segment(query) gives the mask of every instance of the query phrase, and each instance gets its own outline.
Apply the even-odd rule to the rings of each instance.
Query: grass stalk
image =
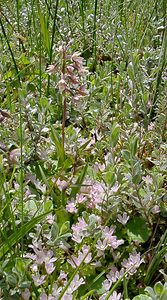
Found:
[[[159,60],[158,73],[157,71],[156,84],[154,94],[151,107],[149,113],[149,118],[148,116],[149,122],[151,119],[154,115],[155,110],[158,99],[159,92],[162,79],[162,74],[164,70],[166,64],[167,46],[167,29],[165,29],[165,30],[162,43],[161,51]]]
[[[19,71],[17,65],[13,52],[11,47],[6,33],[5,28],[2,21],[2,19],[0,16],[0,23],[4,37],[6,41],[9,51],[11,55],[11,56],[15,69],[19,83],[19,86],[21,86]]]
[[[62,139],[63,151],[64,153],[65,138],[65,125],[66,117],[67,107],[67,103],[66,96],[64,96],[63,99],[63,107],[62,122]]]
[[[56,0],[55,6],[54,17],[52,30],[52,34],[50,47],[49,60],[49,64],[51,64],[52,63],[53,51],[54,40],[56,29],[57,16],[59,3],[59,0]],[[47,96],[49,96],[50,82],[50,75],[48,75],[47,90]]]
[[[97,29],[97,14],[98,0],[95,0],[94,5],[94,14],[93,29],[93,51],[94,63],[94,67],[96,70],[97,58],[97,31],[96,33]]]
[[[22,109],[22,99],[24,98],[24,94],[23,96],[20,90],[19,101],[19,125],[20,143],[20,183],[19,181],[20,187],[20,196],[21,214],[21,228],[23,228],[24,220],[24,182],[24,177],[23,154],[23,126]],[[22,232],[21,245],[22,257],[23,255],[24,247],[23,234]]]

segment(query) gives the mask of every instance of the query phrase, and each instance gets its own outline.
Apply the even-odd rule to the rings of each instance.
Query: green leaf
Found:
[[[44,219],[50,212],[49,210],[48,212],[47,212],[36,217],[32,219],[28,222],[24,224],[19,228],[18,229],[15,233],[11,234],[5,242],[3,242],[0,248],[0,259],[17,243],[18,243],[20,239],[24,237],[28,232],[34,228],[34,226]],[[4,235],[5,237],[5,234]]]
[[[84,300],[88,298],[88,296],[92,296],[96,290],[94,290],[94,289],[90,291],[83,296],[82,295],[81,300]]]
[[[56,208],[55,213],[57,218],[57,222],[60,229],[62,225],[68,221],[69,221],[69,215],[67,211],[62,207],[61,207],[57,209]]]
[[[45,175],[45,174],[41,166],[39,165],[38,167],[43,180],[45,184],[50,191],[51,195],[54,200],[57,199],[58,201],[58,197],[56,197],[56,195],[53,190],[52,187],[51,187],[49,182]],[[50,205],[49,203],[48,205]]]
[[[105,178],[106,183],[110,185],[111,186],[113,186],[114,185],[116,181],[116,177],[115,172],[109,171],[107,173],[106,171]]]
[[[65,158],[64,149],[63,150],[63,145],[60,138],[57,134],[56,130],[52,127],[54,126],[51,126],[51,137],[53,141],[55,144],[57,152],[58,158],[59,158],[61,163],[63,163]]]
[[[51,236],[52,240],[54,240],[58,237],[59,233],[59,227],[57,223],[54,223],[51,228]]]
[[[48,27],[46,17],[45,19],[45,15],[43,15],[41,10],[40,5],[41,4],[37,3],[38,9],[38,13],[40,20],[41,29],[43,37],[45,47],[46,47],[48,54],[49,56],[50,54],[50,40]]]
[[[132,300],[152,300],[152,298],[146,295],[143,294],[135,296]]]
[[[154,286],[154,289],[155,293],[159,296],[162,294],[163,290],[163,284],[161,282],[157,282]]]
[[[130,145],[130,149],[132,157],[134,157],[136,155],[138,143],[138,137],[133,137],[132,139],[131,137]]]
[[[112,127],[111,134],[111,143],[112,147],[115,147],[118,141],[120,132],[120,127],[116,124],[115,123]]]
[[[50,200],[49,200],[43,204],[43,208],[44,212],[45,212],[49,211],[53,209],[53,202]]]
[[[71,222],[67,221],[61,226],[60,231],[60,235],[62,235],[66,233],[70,230],[70,223]]]
[[[130,152],[127,150],[122,150],[121,152],[123,157],[126,161],[130,162],[131,158]]]
[[[138,241],[141,243],[142,243],[146,242],[149,238],[150,234],[150,232],[148,228],[147,224],[144,218],[140,217],[135,217],[129,221],[127,225],[127,233],[130,239],[133,241],[137,240]]]
[[[86,174],[88,165],[86,165],[83,170],[81,174],[79,175],[77,180],[75,186],[72,186],[71,193],[69,198],[72,199],[70,198],[75,198],[76,194],[79,192],[84,179]]]
[[[23,259],[19,258],[17,258],[16,261],[16,268],[19,273],[24,273],[26,268],[26,265]]]

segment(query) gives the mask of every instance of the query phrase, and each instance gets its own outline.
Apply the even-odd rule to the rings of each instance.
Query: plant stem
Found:
[[[63,152],[64,150],[65,136],[65,124],[66,118],[67,104],[66,98],[64,95],[63,100],[63,109],[62,124],[62,138]]]
[[[3,34],[7,43],[12,59],[17,75],[19,83],[20,87],[21,86],[20,79],[19,71],[17,66],[15,58],[11,47],[7,36],[5,30],[5,29],[2,22],[1,18],[0,17],[0,22]]]

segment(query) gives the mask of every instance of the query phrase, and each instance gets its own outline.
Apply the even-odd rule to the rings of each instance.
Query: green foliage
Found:
[[[150,231],[148,227],[147,223],[145,219],[141,217],[138,217],[136,216],[129,221],[127,225],[127,233],[131,241],[135,241],[135,240],[139,242],[140,243],[144,243],[148,240],[150,235]]]
[[[133,298],[133,300],[165,300],[167,296],[167,283],[166,283],[163,285],[160,281],[155,283],[154,288],[148,287],[145,288],[145,290],[148,295],[149,296],[142,294],[144,295],[139,295]]]
[[[167,154],[166,139],[167,118],[166,97],[167,92],[166,77],[166,60],[167,48],[166,13],[167,5],[165,0],[128,1],[120,0],[91,1],[85,0],[15,0],[0,1],[0,49],[1,53],[0,72],[0,240],[0,298],[5,300],[10,299],[61,299],[67,297],[75,299],[117,299],[122,297],[135,300],[167,300],[167,287],[162,280],[166,267],[167,253],[166,206],[167,167],[166,158]]]

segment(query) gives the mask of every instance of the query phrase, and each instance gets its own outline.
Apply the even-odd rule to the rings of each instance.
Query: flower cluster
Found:
[[[32,261],[31,269],[33,273],[32,277],[36,286],[39,286],[45,282],[46,276],[52,274],[55,268],[54,266],[54,262],[58,259],[54,256],[54,254],[52,250],[48,250],[44,248],[41,241],[33,241],[31,245],[28,246],[32,249],[34,253],[28,253],[24,256],[27,258],[31,259]],[[44,265],[46,273],[46,275],[40,275],[40,268],[43,264]]]
[[[121,264],[122,266],[121,270],[119,272],[118,269],[114,266],[113,265],[110,271],[106,276],[106,280],[104,280],[103,285],[105,292],[99,299],[102,300],[106,299],[107,294],[109,290],[110,290],[113,283],[114,283],[126,274],[126,272],[131,276],[132,276],[136,273],[138,268],[139,268],[140,264],[144,262],[144,260],[140,258],[140,253],[137,253],[135,250],[131,255],[130,253],[128,260],[124,259]],[[122,299],[121,297],[121,293],[117,294],[116,290],[109,298],[111,300],[118,300]]]
[[[126,272],[128,272],[128,274],[133,275],[137,272],[137,270],[141,264],[142,263],[145,261],[140,257],[140,253],[138,253],[135,251],[131,254],[130,255],[128,259],[124,259],[122,263],[121,263],[124,268],[125,268]]]
[[[79,55],[82,55],[78,52],[75,52],[71,55],[67,55],[68,45],[63,44],[59,47],[58,51],[62,56],[62,64],[60,67],[59,64],[53,65],[49,65],[45,71],[49,74],[56,73],[54,72],[59,71],[61,78],[58,83],[57,85],[60,92],[69,94],[71,96],[74,103],[78,102],[82,97],[88,95],[88,91],[86,89],[86,85],[84,82],[84,78],[87,71],[83,64],[83,58]]]
[[[42,292],[39,299],[42,300],[54,300],[58,298],[62,290],[67,283],[67,276],[64,272],[63,277],[63,278],[62,277],[60,273],[59,279],[60,279],[64,279],[63,280],[63,286],[59,286],[56,281],[53,285],[52,293],[48,296],[47,295],[45,292]],[[85,283],[84,279],[82,277],[80,278],[78,274],[76,275],[75,275],[72,281],[64,294],[61,299],[64,300],[72,300],[73,298],[73,294],[79,287]]]
[[[98,256],[102,256],[107,248],[117,249],[120,245],[124,243],[125,242],[121,239],[122,240],[118,240],[116,236],[113,235],[114,231],[115,231],[115,227],[113,226],[109,228],[108,226],[105,226],[102,231],[102,234],[101,239],[98,240],[96,246],[96,247],[98,251]]]
[[[88,179],[84,182],[84,186],[82,186],[79,194],[77,194],[76,199],[69,200],[66,206],[66,210],[71,213],[77,213],[78,211],[77,206],[82,203],[86,203],[86,206],[91,209],[98,209],[100,212],[104,200],[105,198],[105,188],[104,184],[98,182],[93,180]]]

